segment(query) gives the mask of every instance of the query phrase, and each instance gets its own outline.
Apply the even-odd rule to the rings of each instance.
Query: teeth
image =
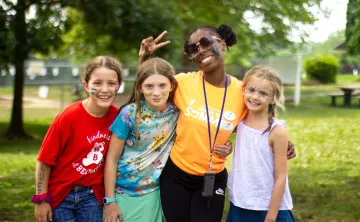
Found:
[[[110,96],[98,96],[99,98],[104,99],[110,98]]]
[[[257,103],[250,101],[249,100],[250,104],[255,105],[259,105]]]
[[[211,59],[211,56],[210,56],[206,58],[201,61],[201,63],[205,63]]]

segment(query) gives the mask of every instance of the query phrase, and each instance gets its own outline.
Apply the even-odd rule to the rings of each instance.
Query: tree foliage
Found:
[[[255,55],[265,56],[277,49],[291,45],[290,34],[300,24],[312,24],[315,20],[315,15],[309,8],[320,5],[321,0],[225,0],[221,1],[213,0],[189,0],[179,1],[157,0],[57,0],[2,0],[0,4],[0,68],[7,68],[10,64],[16,67],[14,87],[14,97],[11,121],[7,135],[17,137],[27,136],[23,129],[22,110],[22,101],[24,81],[24,64],[29,55],[39,53],[45,55],[52,54],[83,61],[99,54],[109,54],[119,57],[124,64],[136,63],[139,45],[142,39],[150,35],[156,36],[164,30],[168,30],[167,39],[172,41],[171,45],[160,50],[158,55],[167,59],[175,65],[186,65],[187,60],[181,59],[183,54],[181,45],[195,27],[202,25],[212,25],[217,26],[223,23],[231,25],[238,36],[238,43],[232,52],[232,57],[238,59],[229,59],[229,63],[240,63],[244,57]],[[259,20],[261,24],[260,30],[253,28],[249,21],[249,17]],[[31,17],[27,16],[31,11],[35,14]],[[301,32],[301,37],[307,35]]]
[[[360,0],[349,0],[347,7],[347,14],[346,35],[346,45],[348,53],[352,55],[360,55]]]
[[[166,38],[172,41],[170,45],[160,50],[159,54],[177,65],[185,65],[180,58],[183,56],[182,45],[192,30],[198,26],[205,25],[219,26],[221,24],[228,24],[232,26],[238,37],[238,42],[235,46],[232,54],[239,58],[227,60],[231,63],[241,62],[245,58],[249,56],[266,56],[273,53],[277,49],[292,46],[291,34],[294,29],[298,29],[299,24],[312,24],[316,19],[314,14],[308,9],[314,6],[319,7],[321,0],[298,0],[294,1],[276,0],[229,0],[221,1],[213,0],[183,1],[151,0],[147,1],[139,0],[125,0],[119,1],[106,0],[102,1],[92,1],[86,6],[92,9],[80,13],[72,12],[68,14],[73,24],[65,36],[66,46],[61,50],[65,53],[68,49],[77,58],[91,57],[97,54],[107,52],[115,54],[123,61],[136,61],[138,48],[142,39],[151,35],[155,37],[164,30],[169,30]],[[262,26],[256,28],[252,27],[249,18],[257,20]],[[306,33],[300,31],[300,39],[304,40]],[[78,44],[80,40],[84,44]]]

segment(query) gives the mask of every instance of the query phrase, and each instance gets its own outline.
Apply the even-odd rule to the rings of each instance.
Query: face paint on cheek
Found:
[[[120,88],[122,84],[121,82],[116,90],[115,88],[115,91],[114,91],[116,95],[120,90]]]
[[[161,92],[162,96],[168,96],[169,95],[171,91],[167,89],[166,90],[162,90]]]
[[[211,47],[211,51],[217,56],[221,55],[220,54],[218,50],[216,45],[214,45]]]
[[[91,88],[91,90],[90,94],[93,94],[91,95],[95,94],[96,90],[96,88]]]
[[[148,93],[144,93],[144,96],[152,96],[154,94],[151,92],[146,92]]]

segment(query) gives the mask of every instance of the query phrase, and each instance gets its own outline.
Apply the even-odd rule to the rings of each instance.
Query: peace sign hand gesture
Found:
[[[167,34],[167,31],[163,31],[154,41],[153,37],[149,37],[145,39],[142,40],[139,52],[139,64],[140,64],[145,61],[152,55],[154,54],[156,50],[164,46],[169,44],[170,42],[169,40],[161,43],[158,42]]]

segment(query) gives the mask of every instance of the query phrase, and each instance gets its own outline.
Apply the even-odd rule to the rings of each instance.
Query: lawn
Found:
[[[50,85],[49,88],[48,95],[47,99],[54,100],[61,100],[63,96],[63,98],[65,102],[70,102],[75,101],[76,97],[72,92],[73,85]],[[38,97],[39,91],[39,86],[33,85],[28,85],[24,87],[24,96],[29,97]],[[0,86],[0,95],[12,95],[13,93],[13,87],[11,86]],[[129,93],[130,91],[131,93],[132,86],[134,82],[133,80],[126,80],[125,83],[125,92]],[[85,97],[85,93],[83,93],[82,96]]]
[[[289,162],[289,180],[294,203],[294,208],[293,212],[297,220],[306,222],[315,221],[360,221],[360,212],[359,208],[360,198],[360,139],[359,135],[360,129],[360,108],[354,105],[352,108],[330,107],[330,99],[326,97],[316,97],[302,100],[299,108],[288,103],[286,113],[280,113],[280,118],[285,119],[287,123],[290,140],[296,145],[297,157]],[[36,137],[31,141],[10,141],[0,140],[0,221],[33,221],[33,206],[29,200],[35,189],[34,181],[35,159],[43,137],[49,125],[59,109],[25,109],[24,114],[26,130]],[[0,134],[5,133],[10,115],[10,109],[3,109],[0,113]],[[230,157],[227,163],[228,169],[232,166]],[[228,206],[228,201],[223,215],[226,217]]]

